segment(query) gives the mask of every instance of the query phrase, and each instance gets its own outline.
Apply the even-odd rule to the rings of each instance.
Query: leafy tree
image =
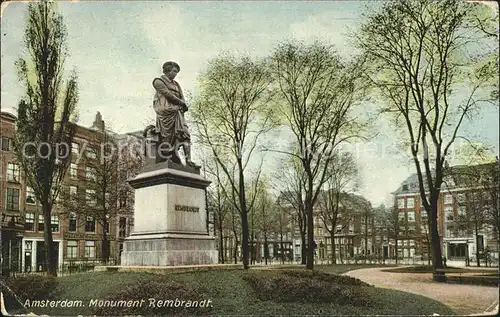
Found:
[[[285,172],[280,171],[275,174],[274,178],[276,181],[277,187],[280,191],[277,203],[290,218],[292,222],[298,227],[301,240],[301,264],[306,264],[307,248],[306,230],[307,228],[307,216],[305,212],[304,202],[305,184],[305,174],[300,161],[293,156],[283,163],[283,169]]]
[[[78,89],[76,72],[71,73],[64,87],[63,82],[64,63],[68,53],[66,42],[67,32],[61,15],[57,13],[53,3],[44,1],[37,3],[30,3],[28,7],[28,17],[25,30],[25,39],[27,58],[22,58],[17,61],[19,76],[26,89],[26,93],[19,103],[17,111],[18,115],[14,145],[18,161],[22,168],[28,185],[33,188],[36,199],[41,203],[44,221],[45,262],[47,274],[57,276],[57,256],[52,236],[51,223],[52,208],[59,194],[62,182],[70,161],[71,145],[75,130],[75,125],[70,121],[74,118],[78,99]]]
[[[311,45],[307,45],[297,42],[289,42],[278,45],[270,59],[270,63],[274,80],[273,87],[276,91],[276,107],[286,125],[293,133],[296,143],[296,149],[289,151],[277,151],[297,158],[301,163],[305,173],[304,200],[304,207],[307,218],[307,233],[309,246],[314,245],[314,232],[313,209],[319,194],[327,178],[327,168],[332,158],[332,153],[341,144],[358,135],[360,128],[358,121],[353,118],[352,108],[360,99],[362,92],[359,77],[361,63],[357,62],[346,64],[339,57],[333,47],[317,42]],[[306,268],[313,269],[314,251],[311,246],[308,250]]]
[[[248,58],[238,59],[229,55],[222,55],[208,62],[207,69],[200,75],[200,94],[191,108],[192,116],[195,122],[200,143],[209,148],[212,154],[229,181],[232,188],[230,192],[235,195],[233,202],[234,206],[241,216],[243,263],[245,269],[249,268],[249,243],[248,214],[253,207],[255,196],[248,199],[246,190],[245,173],[254,153],[259,137],[272,127],[272,108],[267,105],[267,89],[270,83],[270,78],[264,61],[255,61]],[[233,162],[236,167],[235,171],[230,168]],[[256,172],[260,175],[260,166]]]
[[[443,168],[450,152],[450,148],[458,137],[462,123],[473,115],[486,102],[492,101],[491,66],[486,60],[489,53],[498,49],[498,45],[491,45],[488,35],[481,31],[473,21],[478,13],[477,6],[458,0],[433,1],[429,0],[410,1],[406,0],[394,0],[384,3],[380,9],[369,12],[356,37],[356,44],[366,58],[365,79],[370,82],[383,103],[381,111],[392,115],[396,125],[406,131],[403,144],[410,148],[412,157],[417,173],[422,204],[429,215],[433,257],[433,279],[439,281],[445,280],[444,273],[437,270],[443,268],[442,255],[437,223],[437,203],[443,180]],[[429,197],[425,196],[427,189],[430,193]]]
[[[335,152],[328,171],[328,179],[326,182],[326,189],[319,194],[317,205],[319,209],[319,216],[330,236],[332,251],[331,255],[332,263],[336,265],[336,254],[335,235],[338,222],[342,207],[342,202],[346,197],[347,193],[344,193],[348,186],[354,179],[357,174],[357,168],[353,156],[349,153],[343,153]]]

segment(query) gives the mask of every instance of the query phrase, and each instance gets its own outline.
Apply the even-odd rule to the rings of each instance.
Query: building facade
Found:
[[[498,188],[498,181],[494,182],[495,173],[498,173],[498,163],[471,166],[460,166],[452,167],[444,183],[438,199],[438,226],[439,240],[442,251],[443,257],[450,261],[460,261],[470,265],[478,260],[487,261],[486,257],[493,261],[498,261],[498,227],[491,225],[490,215],[498,211]],[[400,188],[394,194],[394,207],[398,212],[400,222],[400,243],[399,258],[418,258],[426,260],[431,257],[431,240],[427,214],[422,204],[416,174],[414,174],[402,183]],[[475,178],[470,175],[478,176],[489,170],[492,175],[491,182],[486,183],[480,180],[482,176]]]
[[[28,186],[20,166],[16,161],[16,157],[12,147],[12,141],[15,131],[15,115],[1,112],[2,141],[1,156],[0,207],[2,211],[2,267],[6,270],[18,272],[45,271],[44,220],[40,204],[36,200],[33,189]],[[126,182],[127,178],[132,175],[126,164],[119,164],[121,177],[118,186],[117,212],[110,215],[104,223],[99,221],[95,215],[84,215],[78,207],[69,208],[62,200],[65,196],[60,194],[52,209],[51,229],[57,256],[58,268],[63,269],[82,264],[92,265],[102,261],[101,246],[105,229],[108,237],[109,263],[119,263],[120,254],[124,238],[130,234],[133,217],[133,191]],[[65,191],[72,195],[85,198],[90,195],[88,183],[96,180],[89,162],[101,147],[102,134],[106,132],[116,138],[121,136],[106,130],[99,112],[92,127],[77,126],[72,146],[71,160],[61,187],[61,192]]]

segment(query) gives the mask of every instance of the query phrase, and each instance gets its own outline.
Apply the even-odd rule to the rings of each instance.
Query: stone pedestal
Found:
[[[216,264],[218,256],[215,246],[215,238],[208,233],[205,191],[210,182],[199,175],[199,167],[190,167],[168,161],[147,166],[133,179],[128,182],[135,189],[134,228],[130,236],[125,239],[121,260],[121,264],[127,266],[158,266],[181,265]]]

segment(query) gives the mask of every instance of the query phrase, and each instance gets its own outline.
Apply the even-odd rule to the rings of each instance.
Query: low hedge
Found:
[[[186,285],[183,285],[173,281],[158,279],[141,284],[129,286],[122,290],[112,294],[102,299],[103,306],[96,309],[94,314],[98,316],[115,316],[132,315],[161,316],[170,315],[181,316],[204,315],[209,314],[212,308],[211,305],[207,305],[206,296],[204,297],[194,289]],[[184,300],[184,303],[197,301],[199,302],[205,300],[204,307],[185,307],[181,306],[175,307],[176,299],[179,303]],[[119,301],[140,301],[144,300],[141,306],[125,307],[120,307]],[[153,306],[149,301],[150,297],[155,300]],[[165,300],[172,300],[172,304],[166,304]],[[163,300],[163,303],[158,306],[159,300]]]
[[[369,285],[353,278],[318,272],[310,272],[296,270],[292,271],[286,271],[266,272],[266,274],[250,274],[244,277],[253,289],[257,297],[261,300],[265,300],[284,303],[289,302],[314,303],[336,303],[342,305],[365,306],[371,306],[374,304],[369,295],[365,290]]]
[[[58,281],[56,277],[44,275],[26,275],[28,276],[16,277],[10,277],[5,279],[4,281],[9,288],[19,297],[24,300],[28,299],[31,300],[41,300],[50,299],[54,298],[54,293],[58,285]]]

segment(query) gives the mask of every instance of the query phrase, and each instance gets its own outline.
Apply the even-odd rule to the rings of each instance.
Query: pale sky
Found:
[[[154,91],[151,84],[153,79],[161,74],[161,66],[164,61],[173,60],[180,64],[181,71],[176,78],[186,92],[196,93],[196,79],[206,62],[222,50],[230,50],[257,56],[267,56],[279,41],[294,38],[301,39],[307,42],[319,39],[335,44],[341,55],[348,58],[352,53],[346,33],[348,28],[355,29],[359,23],[366,2],[359,1],[249,2],[184,1],[174,2],[133,1],[113,2],[98,1],[92,2],[79,1],[75,2],[58,2],[68,30],[68,43],[71,55],[66,61],[66,70],[78,69],[80,98],[78,106],[81,125],[90,126],[97,111],[100,111],[108,127],[118,132],[142,130],[154,116],[152,101]],[[414,169],[412,163],[403,156],[396,144],[397,134],[388,122],[381,119],[377,124],[380,134],[377,138],[353,146],[361,170],[362,186],[360,193],[376,205],[391,202],[391,193]],[[14,61],[24,54],[23,34],[28,3],[19,2],[3,7],[1,26],[1,103],[2,111],[12,112],[23,93],[23,88],[18,82]],[[472,123],[467,122],[464,126],[469,135],[493,147],[497,156],[499,133],[498,108],[487,107]],[[267,169],[272,170],[279,167],[274,158],[267,158]]]

